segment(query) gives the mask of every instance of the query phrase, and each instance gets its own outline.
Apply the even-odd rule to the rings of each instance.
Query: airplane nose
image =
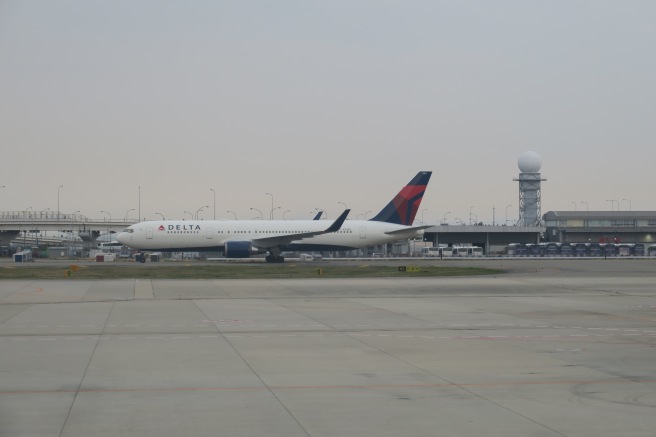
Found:
[[[127,233],[123,232],[121,232],[117,234],[116,238],[119,243],[124,244],[127,240]]]

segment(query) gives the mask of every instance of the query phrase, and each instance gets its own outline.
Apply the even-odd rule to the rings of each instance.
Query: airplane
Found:
[[[325,222],[317,219],[309,220],[233,220],[227,221],[201,220],[145,221],[130,226],[116,236],[116,240],[122,244],[141,251],[170,251],[179,252],[222,251],[226,258],[248,258],[254,255],[268,253],[265,259],[269,262],[284,262],[283,251],[348,251],[417,237],[423,234],[423,230],[432,226],[412,226],[432,172],[421,171],[375,216],[368,220],[345,220],[351,210],[347,209],[327,228]]]
[[[56,246],[76,244],[82,245],[83,240],[76,231],[57,231],[23,230],[11,241],[10,245],[23,247],[32,246]]]

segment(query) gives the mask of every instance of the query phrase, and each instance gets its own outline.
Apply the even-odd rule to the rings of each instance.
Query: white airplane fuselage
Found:
[[[257,240],[295,234],[318,232],[326,228],[331,222],[324,220],[290,220],[194,221],[151,221],[135,224],[117,235],[116,239],[124,245],[141,250],[170,251],[200,251],[223,250],[227,242],[252,242],[255,247],[265,251],[274,244],[258,244]],[[312,250],[316,251],[349,250],[393,242],[406,238],[413,238],[422,234],[422,230],[402,225],[384,222],[356,220],[346,220],[338,231],[297,240],[289,244],[280,245],[283,250]],[[392,236],[387,232],[395,232]],[[407,234],[402,231],[407,228]]]

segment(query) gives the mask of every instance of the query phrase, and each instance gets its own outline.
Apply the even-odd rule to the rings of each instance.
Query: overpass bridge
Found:
[[[134,220],[114,220],[103,218],[90,218],[78,213],[72,214],[59,213],[51,211],[28,211],[0,211],[0,241],[6,242],[14,238],[22,232],[45,231],[75,231],[84,239],[90,240],[94,239],[102,232],[118,232],[137,222]]]

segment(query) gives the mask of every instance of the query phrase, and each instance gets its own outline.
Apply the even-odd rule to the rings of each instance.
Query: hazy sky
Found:
[[[380,210],[420,169],[434,172],[421,208],[426,223],[459,218],[468,223],[470,209],[477,219],[491,224],[493,205],[499,223],[518,216],[517,158],[530,149],[543,157],[542,212],[577,209],[604,210],[614,209],[656,210],[654,183],[656,156],[656,3],[652,1],[527,1],[387,1],[383,0],[275,1],[0,0],[0,187],[0,210],[56,210],[59,184],[61,210],[100,218],[107,209],[115,220],[138,208],[140,188],[142,217],[183,218],[209,204],[199,217],[212,219],[214,187],[217,218],[254,218],[258,207],[268,218],[273,193],[276,218],[308,218],[316,207],[323,209],[334,219],[345,203],[352,209],[351,218]]]

